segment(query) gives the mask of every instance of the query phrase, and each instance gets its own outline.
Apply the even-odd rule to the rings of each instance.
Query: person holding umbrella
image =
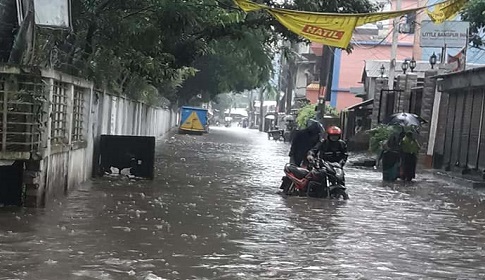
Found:
[[[401,132],[398,138],[399,144],[399,149],[401,153],[400,158],[400,178],[406,181],[411,181],[415,176],[417,157],[420,149],[420,145],[414,135],[413,131],[419,134],[419,129],[422,124],[427,122],[416,114],[406,113],[399,113],[392,115],[383,122],[392,125],[401,126]],[[410,127],[412,131],[405,129]]]

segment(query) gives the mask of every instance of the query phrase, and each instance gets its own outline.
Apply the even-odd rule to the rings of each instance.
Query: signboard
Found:
[[[70,0],[34,0],[35,16],[35,22],[37,25],[61,28],[70,28],[71,24],[70,17]]]
[[[467,34],[469,27],[469,22],[457,21],[445,21],[444,23],[437,25],[433,23],[429,20],[422,20],[421,26],[420,47],[438,47],[463,48],[466,44],[467,38]]]
[[[55,28],[62,28],[71,29],[71,4],[70,0],[22,0],[16,0],[17,12],[19,24],[21,26],[26,16],[28,11],[35,10],[35,24],[39,26],[43,26]],[[32,1],[34,5],[34,9],[31,8]]]

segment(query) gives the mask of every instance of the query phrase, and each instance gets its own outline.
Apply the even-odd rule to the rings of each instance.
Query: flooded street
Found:
[[[135,181],[124,178],[105,177],[84,185],[64,199],[45,209],[0,208],[0,279],[296,279],[485,279],[485,206],[483,194],[454,184],[432,175],[419,174],[417,182],[387,184],[381,183],[381,174],[372,170],[347,167],[346,176],[350,201],[340,201],[281,196],[277,194],[289,148],[289,144],[267,140],[265,133],[239,128],[213,128],[209,134],[201,136],[177,135],[158,142],[155,181]]]

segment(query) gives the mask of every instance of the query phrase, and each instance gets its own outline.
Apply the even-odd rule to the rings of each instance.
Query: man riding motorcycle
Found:
[[[307,158],[310,162],[314,160],[315,155],[318,155],[320,159],[323,159],[324,161],[338,163],[343,167],[348,159],[347,146],[346,142],[341,139],[342,132],[340,128],[336,126],[331,126],[326,130],[327,138],[320,142],[312,149],[308,153]]]

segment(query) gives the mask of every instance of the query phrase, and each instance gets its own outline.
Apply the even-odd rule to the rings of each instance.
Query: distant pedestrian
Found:
[[[356,121],[356,125],[354,129],[354,135],[358,134],[359,133],[363,130],[362,121],[363,120],[359,119]]]
[[[414,136],[413,132],[407,132],[401,142],[401,179],[406,181],[410,181],[415,178],[416,169],[417,161],[417,156],[420,149],[420,145]]]

